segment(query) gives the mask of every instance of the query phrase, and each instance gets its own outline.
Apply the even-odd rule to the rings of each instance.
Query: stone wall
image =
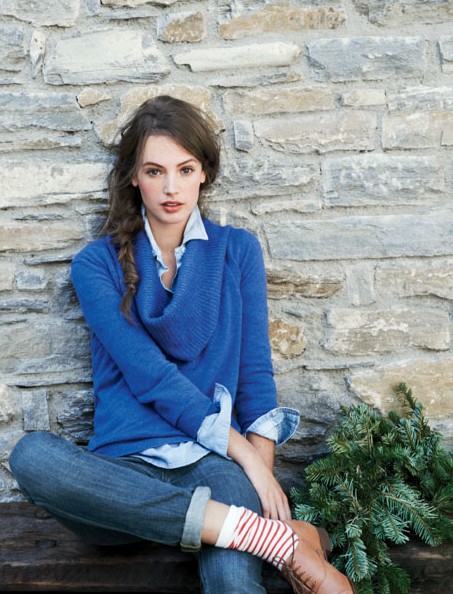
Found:
[[[2,0],[0,10],[0,500],[20,498],[7,466],[7,457],[16,440],[29,430],[52,430],[83,444],[91,434],[92,398],[88,334],[69,279],[69,264],[74,254],[97,233],[106,210],[105,176],[110,160],[107,148],[119,125],[144,98],[165,92],[192,101],[214,114],[224,144],[223,172],[209,196],[209,214],[217,222],[243,226],[258,234],[264,249],[269,279],[270,327],[280,402],[300,409],[303,418],[295,439],[279,450],[279,473],[286,486],[297,481],[304,463],[325,450],[325,439],[342,406],[364,401],[384,411],[397,406],[391,387],[404,380],[424,403],[427,416],[450,444],[453,437],[452,305],[453,299],[453,2],[449,0],[154,0]]]

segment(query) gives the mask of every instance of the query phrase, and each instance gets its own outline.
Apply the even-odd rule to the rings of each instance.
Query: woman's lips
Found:
[[[162,203],[162,206],[167,213],[173,213],[179,210],[183,205],[183,204],[178,202],[172,201],[169,201]]]

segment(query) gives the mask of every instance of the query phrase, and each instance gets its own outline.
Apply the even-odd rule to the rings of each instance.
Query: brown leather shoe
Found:
[[[295,594],[355,594],[354,588],[350,580],[333,566],[324,558],[323,547],[319,533],[314,527],[304,522],[289,521],[288,524],[299,538],[299,542],[294,552],[281,568],[282,574],[291,585]]]
[[[328,533],[324,528],[317,527],[307,522],[298,520],[292,520],[287,522],[293,530],[298,536],[300,540],[307,543],[312,546],[326,561],[331,552],[331,545]]]

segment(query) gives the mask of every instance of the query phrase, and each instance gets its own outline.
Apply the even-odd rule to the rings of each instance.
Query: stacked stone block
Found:
[[[325,440],[342,406],[364,401],[383,412],[398,406],[391,387],[404,380],[424,404],[429,421],[443,433],[447,445],[453,441],[453,368],[452,339],[453,265],[453,3],[449,0],[143,0],[3,0],[0,11],[0,500],[21,498],[6,463],[11,448],[24,432],[49,429],[81,444],[91,436],[93,411],[89,338],[68,274],[72,256],[99,233],[107,203],[106,176],[111,160],[109,145],[114,142],[118,128],[142,101],[164,92],[194,102],[214,116],[224,150],[221,175],[206,200],[209,215],[219,223],[244,226],[258,235],[264,248],[268,277],[271,339],[280,403],[300,409],[303,419],[295,438],[279,450],[278,473],[286,485],[297,483],[304,464],[325,451]]]

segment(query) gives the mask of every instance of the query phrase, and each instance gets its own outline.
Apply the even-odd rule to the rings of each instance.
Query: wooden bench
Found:
[[[65,592],[144,592],[166,594],[193,594],[201,592],[194,557],[175,548],[148,543],[109,547],[98,547],[85,544],[43,510],[24,502],[0,503],[0,592],[60,591]],[[411,594],[453,594],[453,545],[434,548],[415,544],[395,548],[392,554],[396,562],[410,573],[413,583]],[[264,564],[265,587],[270,594],[285,594],[292,591],[276,569]]]

